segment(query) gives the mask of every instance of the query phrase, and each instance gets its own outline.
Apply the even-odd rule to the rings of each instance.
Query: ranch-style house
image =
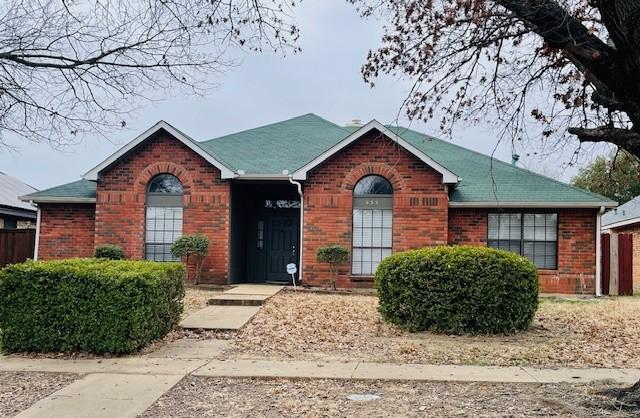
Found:
[[[340,126],[311,113],[291,119],[201,142],[195,140],[162,120],[83,175],[83,179],[22,197],[38,205],[36,258],[49,259],[91,256],[97,244],[121,245],[130,259],[174,260],[168,248],[182,234],[205,233],[212,242],[203,266],[203,282],[222,284],[291,281],[284,266],[296,262],[304,285],[327,286],[329,267],[316,261],[316,249],[334,243],[350,248],[350,263],[340,268],[337,287],[372,287],[373,275],[380,260],[394,252],[435,245],[460,244],[496,247],[518,253],[532,260],[539,269],[542,293],[597,293],[600,274],[599,251],[600,217],[605,208],[617,206],[613,201],[445,141],[406,128],[384,125],[376,121]]]

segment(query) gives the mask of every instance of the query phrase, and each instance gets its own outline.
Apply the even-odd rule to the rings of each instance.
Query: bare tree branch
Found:
[[[524,140],[544,140],[544,144],[567,144],[566,133],[579,132],[568,127],[579,127],[582,141],[610,142],[640,157],[640,151],[630,133],[640,134],[640,0],[348,0],[356,4],[363,17],[378,13],[387,21],[381,47],[370,52],[362,71],[365,81],[373,86],[376,78],[384,73],[411,79],[414,84],[403,106],[409,118],[427,121],[439,117],[441,130],[448,134],[459,124],[490,123],[500,128],[499,137],[511,139],[514,143]],[[601,126],[616,130],[603,132]]]
[[[293,3],[286,0],[83,0],[71,1],[49,0],[8,0],[0,5],[0,142],[6,133],[13,132],[31,141],[45,141],[58,146],[71,142],[88,132],[103,134],[112,128],[126,125],[126,119],[141,101],[158,99],[177,88],[196,94],[201,94],[216,86],[220,74],[238,64],[232,53],[240,49],[259,52],[266,48],[276,53],[296,52],[297,28],[291,21],[288,13]]]

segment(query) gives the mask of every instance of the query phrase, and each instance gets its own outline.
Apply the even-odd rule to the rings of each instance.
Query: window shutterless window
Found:
[[[370,275],[374,274],[380,261],[392,253],[392,225],[393,221],[392,198],[393,190],[391,184],[383,177],[376,175],[370,175],[362,178],[354,188],[353,200],[352,259],[352,275]]]
[[[168,174],[160,174],[152,179],[149,184],[146,200],[145,247],[145,259],[159,261],[180,261],[170,253],[170,248],[174,241],[182,235],[183,217],[183,209],[182,205],[183,195],[183,186],[175,176]]]
[[[488,218],[488,246],[521,254],[531,260],[539,269],[557,269],[557,235],[558,217],[557,213],[489,213]]]

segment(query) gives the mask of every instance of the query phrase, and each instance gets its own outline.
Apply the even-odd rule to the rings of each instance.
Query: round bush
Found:
[[[538,305],[538,276],[536,267],[527,259],[514,253],[482,247],[456,246],[450,247],[438,247],[397,253],[384,259],[376,270],[376,287],[379,298],[379,310],[385,319],[409,331],[422,331],[427,330],[452,334],[466,334],[507,333],[527,329],[530,325]]]
[[[111,244],[103,244],[105,245],[100,245],[95,248],[94,255],[95,258],[103,258],[113,260],[122,260],[126,258],[123,248],[119,246]]]

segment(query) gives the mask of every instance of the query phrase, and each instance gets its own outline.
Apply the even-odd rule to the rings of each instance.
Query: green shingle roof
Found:
[[[240,132],[209,140],[201,143],[202,147],[226,165],[236,170],[243,170],[248,174],[281,174],[284,169],[292,172],[305,164],[345,138],[351,132],[314,114],[306,114],[288,120]]]
[[[450,202],[498,202],[583,203],[615,203],[610,199],[538,174],[480,153],[473,151],[452,143],[403,128],[390,127],[391,130],[439,163],[459,176],[461,180],[450,194]]]
[[[84,199],[91,199],[96,197],[96,183],[92,181],[82,179],[77,181],[65,184],[30,194],[21,197],[26,200],[40,200],[50,198],[56,199],[57,198]]]
[[[450,193],[451,202],[469,204],[480,203],[509,203],[513,204],[544,203],[610,205],[615,203],[604,197],[560,182],[451,143],[405,128],[388,126],[388,128],[425,154],[462,179]],[[235,171],[242,170],[247,174],[266,175],[280,175],[285,169],[291,173],[308,163],[344,139],[359,128],[341,127],[314,114],[306,114],[291,119],[201,142],[200,147],[226,166]],[[50,197],[95,198],[95,182],[81,180],[29,195],[36,198]]]

